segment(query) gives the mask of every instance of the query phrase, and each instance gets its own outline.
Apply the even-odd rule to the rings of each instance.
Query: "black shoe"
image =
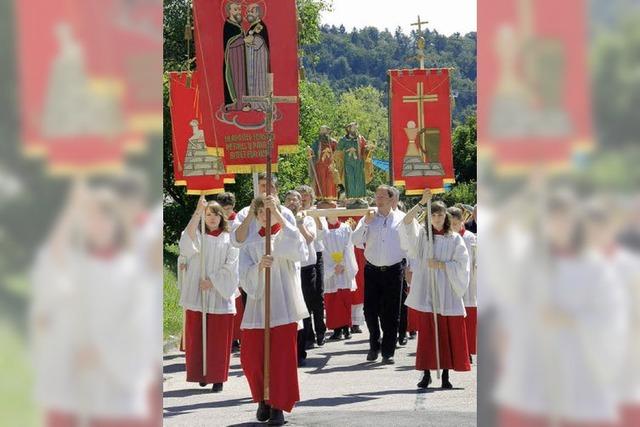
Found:
[[[469,357],[470,364],[473,364],[473,358],[471,354]]]
[[[324,346],[325,342],[325,338],[324,333],[323,335],[318,337],[317,340],[317,345],[320,347]]]
[[[391,356],[392,357],[387,357],[383,356],[382,359],[382,364],[387,365],[391,365],[395,364],[394,358]]]
[[[362,333],[362,331],[359,325],[355,325],[351,327],[351,333],[354,334],[358,334]]]
[[[451,389],[454,387],[453,386],[449,381],[449,371],[448,369],[444,369],[442,375],[442,381],[441,388],[444,389]]]
[[[409,333],[409,339],[412,340],[416,338],[417,332],[414,331]]]
[[[417,385],[417,387],[423,389],[427,389],[431,383],[431,378],[430,371],[425,371],[424,374],[423,378]]]
[[[233,340],[232,345],[232,352],[236,352],[240,351],[240,341],[238,340]]]
[[[212,392],[217,393],[221,392],[223,389],[223,383],[214,383],[212,387]]]
[[[334,332],[328,339],[329,341],[342,340],[343,338],[342,331],[339,329],[338,329],[334,331]]]
[[[398,339],[398,343],[400,346],[404,346],[407,345],[407,339],[406,337],[402,337]]]
[[[199,382],[199,386],[202,387],[204,387],[208,384],[205,382]]]
[[[343,328],[344,335],[344,339],[351,339],[351,334],[348,326]]]
[[[259,403],[256,415],[257,420],[263,422],[267,421],[270,417],[270,413],[271,409],[270,406],[265,403],[265,401],[264,401],[259,402]]]
[[[379,353],[379,351],[373,350],[369,350],[367,357],[367,361],[376,361],[378,357]]]
[[[275,408],[271,408],[268,423],[268,425],[277,426],[281,426],[285,424],[285,421],[283,411]]]

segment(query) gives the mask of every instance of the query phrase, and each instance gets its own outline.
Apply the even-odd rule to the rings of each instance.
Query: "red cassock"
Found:
[[[419,320],[419,312],[412,308],[411,307],[407,307],[407,331],[410,332],[415,332],[418,330]]]
[[[240,327],[242,322],[242,320],[244,313],[244,305],[242,299],[242,295],[240,295],[235,299],[236,313],[234,317],[233,340],[240,340],[241,336],[241,331]]]
[[[464,316],[445,316],[437,315],[438,323],[438,338],[441,369],[452,369],[456,371],[469,371],[470,367],[465,320]],[[435,345],[435,333],[433,313],[415,311],[418,315],[418,342],[416,354],[416,369],[421,371],[437,369],[437,365]]]
[[[351,301],[352,305],[358,305],[364,303],[364,274],[365,264],[366,260],[364,254],[364,249],[354,248],[356,260],[358,265],[358,271],[356,277],[357,290],[353,292]]]
[[[295,403],[300,400],[297,373],[297,323],[284,324],[270,329],[270,379],[269,386],[270,398],[267,403],[275,408],[291,412]],[[264,329],[243,329],[242,334],[241,362],[244,373],[249,383],[252,396],[254,402],[259,402],[263,400],[264,384]]]
[[[467,339],[469,354],[477,355],[477,307],[464,307],[467,313],[467,317],[465,319],[466,325]]]
[[[187,382],[223,383],[227,381],[230,361],[230,352],[233,334],[233,314],[207,314],[207,375],[203,379],[202,372],[202,319],[201,312],[186,310],[186,360]]]
[[[355,292],[348,289],[338,289],[337,292],[327,293],[324,294],[324,298],[326,314],[326,326],[330,329],[335,329],[346,326],[352,326],[352,315],[351,311],[352,303],[352,297]]]

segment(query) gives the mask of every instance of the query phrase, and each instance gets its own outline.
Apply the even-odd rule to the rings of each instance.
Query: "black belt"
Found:
[[[389,270],[397,268],[402,266],[402,262],[397,263],[390,266],[376,266],[372,264],[368,261],[366,261],[366,267],[379,271],[383,272]]]

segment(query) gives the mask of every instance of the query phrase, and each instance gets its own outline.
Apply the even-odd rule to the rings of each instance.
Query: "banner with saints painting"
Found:
[[[248,173],[264,170],[266,161],[267,134],[266,130],[267,104],[254,100],[269,93],[268,74],[273,73],[273,96],[298,96],[297,20],[295,0],[193,0],[193,7],[197,66],[200,74],[201,106],[203,114],[203,131],[209,136],[207,143],[210,152],[224,157],[227,173]],[[276,103],[273,118],[274,146],[271,154],[276,168],[278,155],[297,150],[299,109],[297,103]],[[246,101],[248,97],[253,97],[253,102]]]

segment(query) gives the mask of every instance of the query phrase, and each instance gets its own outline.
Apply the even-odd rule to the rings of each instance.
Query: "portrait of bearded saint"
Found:
[[[346,126],[346,135],[342,137],[338,143],[337,150],[335,156],[335,164],[340,176],[339,183],[344,187],[347,199],[362,198],[366,196],[366,186],[373,178],[373,164],[372,160],[373,148],[359,132],[357,123],[353,122]]]
[[[316,195],[319,200],[336,200],[337,196],[337,182],[339,179],[334,163],[334,156],[337,146],[337,141],[330,136],[330,129],[326,126],[322,126],[318,137],[312,144],[308,151],[312,180],[314,184],[314,190]]]
[[[235,0],[230,0],[225,6],[226,18],[223,29],[223,44],[224,48],[223,75],[225,106],[225,111],[250,111],[250,106],[242,102],[242,97],[248,95],[247,88],[246,57],[244,32],[242,28],[242,6],[240,2]]]
[[[267,93],[267,75],[271,72],[270,63],[270,55],[269,38],[266,24],[261,20],[264,16],[264,7],[256,3],[252,3],[247,6],[247,10],[246,19],[250,26],[246,33],[245,42],[246,57],[247,91],[249,96],[265,96]],[[267,106],[263,103],[251,103],[251,110],[264,111]]]

